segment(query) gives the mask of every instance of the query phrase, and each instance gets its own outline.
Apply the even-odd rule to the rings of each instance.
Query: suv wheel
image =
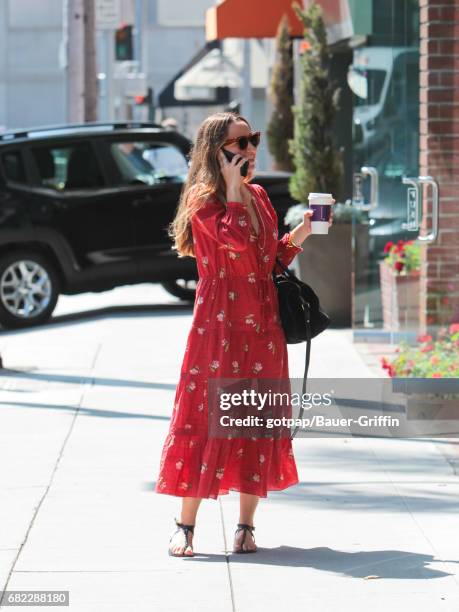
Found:
[[[59,279],[55,267],[46,257],[39,253],[31,251],[16,251],[0,258],[0,324],[6,328],[22,328],[45,322],[51,315],[56,305],[59,293]]]
[[[193,279],[194,280],[180,279],[175,280],[162,283],[162,286],[172,295],[181,299],[185,301],[194,301],[195,297],[196,287],[197,281]]]

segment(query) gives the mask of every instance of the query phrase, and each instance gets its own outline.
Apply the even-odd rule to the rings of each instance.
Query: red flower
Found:
[[[433,355],[430,360],[431,364],[436,365],[440,362],[439,356]]]
[[[397,241],[397,245],[400,246],[402,246],[404,243],[404,241],[400,239],[400,240]]]
[[[396,261],[394,265],[395,269],[400,272],[403,268],[404,267],[404,263],[400,261]]]
[[[451,334],[455,334],[453,333],[459,332],[459,323],[452,323],[449,328],[449,333]]]
[[[434,346],[431,344],[429,344],[422,347],[420,348],[421,352],[428,352],[432,350],[433,350]]]
[[[418,341],[421,342],[429,342],[432,340],[432,336],[430,335],[419,335],[417,338]]]
[[[384,248],[384,253],[388,253],[390,250],[393,245],[394,247],[394,243],[390,241],[388,242],[387,242]]]
[[[437,372],[432,374],[432,378],[440,378],[444,376],[441,373]]]

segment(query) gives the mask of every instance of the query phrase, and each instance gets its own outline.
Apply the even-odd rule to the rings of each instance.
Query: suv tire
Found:
[[[34,250],[18,250],[0,257],[0,323],[4,328],[11,329],[24,328],[43,323],[49,319],[57,303],[60,287],[59,277],[55,265],[44,255]]]

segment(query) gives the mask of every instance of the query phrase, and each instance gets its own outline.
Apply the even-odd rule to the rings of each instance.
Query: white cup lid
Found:
[[[315,197],[328,197],[332,198],[333,197],[332,194],[328,193],[310,193],[308,197],[310,198]]]

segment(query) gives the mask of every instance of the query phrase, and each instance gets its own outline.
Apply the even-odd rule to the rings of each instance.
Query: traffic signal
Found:
[[[115,59],[118,61],[122,61],[133,60],[133,25],[123,25],[115,31]]]
[[[151,87],[148,87],[147,94],[145,95],[139,95],[135,96],[134,101],[136,105],[151,105],[153,101],[153,91]]]

